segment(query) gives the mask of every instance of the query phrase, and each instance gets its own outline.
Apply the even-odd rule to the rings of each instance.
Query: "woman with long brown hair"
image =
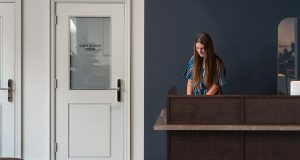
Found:
[[[215,54],[212,40],[207,33],[202,32],[197,34],[194,42],[194,54],[190,60],[185,72],[184,75],[188,80],[187,85],[187,95],[218,95],[222,94],[222,88],[225,84],[225,68],[222,60]]]

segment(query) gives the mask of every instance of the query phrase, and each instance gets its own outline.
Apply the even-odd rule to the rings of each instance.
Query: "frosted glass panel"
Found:
[[[111,18],[105,17],[71,17],[70,20],[70,85],[70,90],[91,90],[108,89],[110,88],[111,70],[111,51],[110,47],[111,37]]]

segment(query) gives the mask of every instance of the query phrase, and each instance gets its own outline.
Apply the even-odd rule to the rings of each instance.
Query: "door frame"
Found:
[[[131,153],[131,121],[130,117],[131,109],[131,96],[130,98],[131,92],[131,80],[130,82],[131,72],[130,74],[131,66],[130,64],[131,56],[131,0],[51,0],[50,17],[50,22],[51,26],[50,33],[51,38],[50,43],[50,103],[50,127],[51,125],[50,132],[50,160],[56,160],[56,152],[57,148],[56,139],[56,104],[55,106],[56,98],[55,100],[56,94],[56,69],[55,71],[56,63],[56,51],[55,53],[56,48],[55,44],[56,34],[56,4],[61,3],[119,3],[124,4],[125,8],[124,18],[125,22],[125,37],[124,41],[125,43],[125,47],[124,80],[123,84],[126,91],[122,95],[124,102],[124,146],[124,160],[130,160],[131,158],[130,151]]]
[[[15,66],[14,73],[14,82],[13,80],[14,87],[13,85],[14,95],[13,100],[15,104],[15,110],[14,114],[15,118],[14,117],[15,121],[14,133],[15,131],[14,140],[14,156],[20,158],[22,157],[22,13],[22,9],[21,4],[22,6],[22,1],[20,0],[0,0],[0,3],[14,3],[15,5],[15,29],[14,27],[15,33],[15,45],[14,68]]]

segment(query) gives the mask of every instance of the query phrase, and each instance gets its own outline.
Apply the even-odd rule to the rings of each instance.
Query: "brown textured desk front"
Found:
[[[167,156],[168,160],[300,160],[300,96],[202,96],[179,96],[173,95],[168,97],[168,104],[167,109],[163,109],[158,118],[154,126],[154,130],[161,130],[167,131]]]

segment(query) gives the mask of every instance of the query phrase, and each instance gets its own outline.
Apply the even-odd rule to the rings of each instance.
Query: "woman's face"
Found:
[[[196,49],[200,57],[204,57],[205,55],[204,45],[200,43],[196,43]]]

